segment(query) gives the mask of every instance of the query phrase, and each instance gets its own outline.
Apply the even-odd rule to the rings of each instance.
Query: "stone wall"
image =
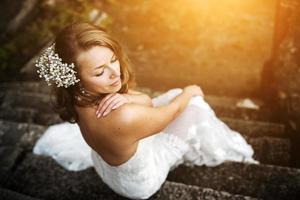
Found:
[[[279,114],[286,123],[295,144],[293,152],[299,152],[300,138],[300,2],[297,0],[279,0],[277,6],[277,14],[274,35],[274,41],[272,57],[265,64],[265,68],[263,73],[262,92],[266,100],[276,108],[280,110]],[[300,161],[296,161],[300,159],[292,159],[294,160],[299,163],[294,163],[300,166]]]
[[[36,0],[26,0],[22,1],[10,0],[5,0],[0,3],[1,7],[0,9],[2,14],[1,13],[0,25],[1,23],[0,29],[1,33],[0,34],[0,41],[4,41],[8,39],[10,38],[8,37],[13,35],[18,31],[25,26],[28,21],[32,20],[36,13],[35,14],[34,10],[39,2]]]

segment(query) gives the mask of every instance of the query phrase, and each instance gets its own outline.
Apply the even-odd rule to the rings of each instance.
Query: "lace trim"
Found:
[[[151,143],[155,135],[153,135],[142,139],[138,141],[137,148],[135,152],[128,160],[121,164],[116,166],[111,165],[108,163],[95,151],[94,152],[99,160],[101,160],[99,161],[108,168],[114,169],[116,170],[127,169],[128,165],[132,166],[131,165],[131,163],[135,161],[134,160],[138,159],[138,157],[142,152],[141,152],[144,148],[148,148],[150,147],[145,147],[149,145],[148,143]]]
[[[97,157],[100,161],[101,162],[107,167],[113,169],[117,169],[119,170],[123,168],[127,168],[125,167],[130,164],[137,156],[138,152],[140,148],[140,142],[142,141],[139,141],[137,147],[136,151],[134,153],[128,160],[123,163],[119,165],[114,166],[112,165],[111,165],[104,160],[97,152],[93,150],[93,152]]]

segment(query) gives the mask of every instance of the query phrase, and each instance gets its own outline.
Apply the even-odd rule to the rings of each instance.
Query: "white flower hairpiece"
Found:
[[[41,78],[44,77],[48,85],[51,85],[51,81],[55,82],[56,85],[57,83],[57,87],[59,87],[63,86],[66,88],[70,86],[70,85],[74,85],[75,83],[80,81],[80,79],[77,79],[75,74],[78,73],[73,69],[74,67],[74,63],[72,63],[68,65],[67,63],[63,63],[61,58],[56,54],[54,50],[55,48],[55,43],[54,43],[49,47],[48,47],[44,53],[36,60],[36,64],[34,65],[38,68],[37,72]]]

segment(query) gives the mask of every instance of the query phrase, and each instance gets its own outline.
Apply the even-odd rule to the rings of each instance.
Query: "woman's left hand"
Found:
[[[105,117],[107,114],[111,112],[111,110],[115,109],[124,104],[127,103],[131,102],[129,97],[127,94],[111,93],[110,93],[102,99],[98,106],[96,113],[97,118],[101,117],[101,116]]]

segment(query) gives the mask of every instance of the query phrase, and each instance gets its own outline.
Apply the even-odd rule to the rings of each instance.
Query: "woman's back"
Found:
[[[95,107],[76,107],[79,116],[79,120],[78,124],[83,137],[89,146],[101,156],[108,164],[112,166],[116,166],[120,165],[125,162],[133,155],[136,150],[137,146],[137,141],[130,140],[130,138],[127,138],[120,134],[120,132],[115,131],[115,121],[121,111],[119,110],[123,105],[119,109],[112,111],[109,115],[104,118],[97,118],[95,115]],[[117,128],[123,128],[119,127]]]
[[[147,108],[133,104],[125,104],[106,117],[101,119],[97,119],[93,110],[81,110],[81,131],[76,124],[64,124],[58,129],[48,132],[50,135],[58,132],[66,137],[61,142],[59,138],[52,140],[46,138],[37,144],[37,149],[48,149],[42,147],[49,146],[62,152],[69,152],[73,159],[77,159],[80,163],[82,160],[76,157],[79,152],[76,147],[70,152],[71,144],[66,145],[66,139],[72,143],[75,143],[77,139],[82,140],[79,135],[83,135],[92,148],[89,152],[92,160],[92,164],[94,168],[103,181],[113,190],[117,193],[125,197],[143,199],[148,198],[158,190],[164,182],[169,172],[180,164],[193,165],[199,165],[215,166],[227,160],[257,163],[252,157],[254,152],[241,135],[232,130],[216,117],[213,111],[201,96],[196,96],[191,99],[183,112],[170,122],[160,132],[155,132],[153,124],[160,124],[153,118],[154,122],[148,121],[142,121],[152,116],[159,117],[154,114],[159,114],[163,115],[161,111],[167,111],[168,107],[176,98],[180,98],[181,89],[172,89],[155,98],[152,99],[153,106],[158,109],[151,108]],[[68,127],[74,127],[71,132],[76,132],[77,137],[68,139]],[[123,117],[129,115],[127,119],[123,119]],[[151,114],[144,113],[149,110]],[[151,127],[153,132],[148,131]],[[49,145],[44,144],[50,141]],[[124,154],[124,160],[121,159]],[[139,134],[141,131],[144,135]],[[55,142],[54,146],[51,142]]]
[[[172,121],[176,118],[177,115],[181,113],[180,107],[185,107],[191,97],[188,93],[183,92],[165,105],[155,107],[151,107],[133,103],[124,104],[111,112],[110,114],[103,118],[97,118],[95,115],[95,107],[76,107],[79,117],[79,124],[82,134],[86,141],[106,162],[112,166],[117,166],[127,161],[136,151],[139,140],[151,136],[160,132]]]
[[[229,129],[224,129],[200,96],[189,101],[192,96],[203,95],[200,87],[194,85],[179,89],[171,90],[157,97],[152,99],[154,107],[139,105],[140,100],[130,104],[123,95],[134,83],[135,78],[128,59],[118,42],[109,35],[104,29],[88,23],[74,23],[66,27],[58,33],[54,43],[45,52],[37,62],[38,72],[49,84],[54,83],[54,94],[56,98],[56,109],[63,120],[77,122],[79,124],[63,123],[49,127],[44,136],[39,140],[34,149],[34,153],[50,155],[67,169],[76,170],[85,168],[92,165],[103,181],[117,193],[130,198],[148,198],[158,190],[166,179],[168,172],[182,162],[187,161],[198,164],[217,164],[226,159],[239,159],[251,156],[251,150],[240,137],[231,140]],[[104,118],[96,118],[94,107],[83,107],[94,105],[103,95],[110,99],[105,99],[105,104],[117,109]],[[125,102],[125,105],[117,106]],[[190,102],[191,106],[186,106]],[[240,143],[235,146],[234,143]]]

